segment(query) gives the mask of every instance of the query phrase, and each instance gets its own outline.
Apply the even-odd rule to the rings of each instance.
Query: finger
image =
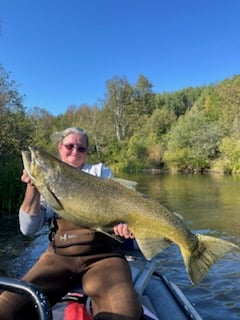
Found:
[[[128,225],[123,223],[121,223],[117,225],[113,228],[115,234],[125,238],[128,239],[130,238],[133,239],[135,238],[133,233],[129,230]]]
[[[123,224],[120,228],[121,236],[127,239],[131,238],[131,233],[129,229],[127,224]]]
[[[115,227],[114,225],[113,230],[115,234],[115,235],[119,235],[118,231],[118,227],[116,225]]]
[[[118,234],[122,237],[124,234],[124,230],[123,232],[124,228],[124,224],[122,223],[121,223],[117,225]]]
[[[22,177],[21,175],[21,180],[26,183],[30,183],[31,179],[30,178],[26,172],[23,172]]]
[[[113,229],[115,234],[121,236],[123,236],[123,230],[124,224],[122,223],[115,225]]]
[[[135,237],[133,233],[131,231],[129,236],[131,239],[135,239]]]
[[[130,232],[127,225],[125,224],[123,224],[121,230],[122,236],[126,237],[124,238],[129,238]]]

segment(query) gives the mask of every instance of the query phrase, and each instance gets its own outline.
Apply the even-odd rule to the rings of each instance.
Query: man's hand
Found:
[[[38,190],[32,182],[30,177],[26,171],[24,169],[21,177],[21,181],[25,183],[26,183],[27,186],[24,199],[22,205],[21,204],[21,209],[30,215],[36,215],[40,213],[40,194],[38,191]]]
[[[125,238],[126,239],[133,239],[135,238],[133,234],[129,229],[127,224],[121,223],[117,225],[113,228],[115,234]]]
[[[36,187],[35,186],[32,181],[29,175],[24,168],[23,173],[21,177],[21,181],[32,187]]]
[[[23,175],[22,173],[21,180],[22,182],[32,184],[31,179],[26,171],[27,170],[23,170]]]

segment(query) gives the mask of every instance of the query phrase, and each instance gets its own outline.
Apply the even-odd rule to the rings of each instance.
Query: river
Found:
[[[182,216],[188,226],[193,232],[210,235],[231,241],[236,244],[240,245],[240,176],[206,175],[172,175],[168,174],[158,175],[132,175],[123,175],[123,178],[138,181],[137,190],[159,201],[168,208]],[[231,252],[215,264],[199,285],[194,286],[189,282],[182,258],[176,246],[171,246],[159,255],[159,271],[178,285],[204,319],[209,320],[234,320],[240,319],[240,252]],[[19,233],[16,221],[10,221],[0,225],[0,274],[16,277],[20,277],[34,262],[41,253],[47,246],[47,230],[42,230],[35,238],[26,238]]]

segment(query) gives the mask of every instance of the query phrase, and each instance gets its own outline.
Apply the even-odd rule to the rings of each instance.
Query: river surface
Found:
[[[240,176],[206,175],[126,175],[122,177],[133,180],[138,181],[137,190],[159,201],[168,208],[182,216],[190,229],[195,233],[210,235],[231,241],[236,244],[240,245]],[[178,285],[204,319],[209,320],[230,320],[240,319],[240,251],[232,252],[228,254],[211,268],[210,272],[206,275],[200,284],[196,286],[192,286],[188,278],[179,249],[175,246],[171,246],[159,255],[159,271]],[[47,235],[47,230],[42,230],[35,238],[26,238],[19,233],[16,219],[12,221],[7,221],[0,226],[0,275],[19,277],[34,263],[39,255],[44,251],[48,244]]]

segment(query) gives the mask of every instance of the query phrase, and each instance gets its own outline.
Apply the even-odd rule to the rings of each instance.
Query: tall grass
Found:
[[[12,155],[7,159],[0,158],[0,217],[13,215],[17,213],[22,202],[25,189],[25,185],[21,182],[20,178],[22,173],[22,168],[23,170],[21,158],[16,156]]]

